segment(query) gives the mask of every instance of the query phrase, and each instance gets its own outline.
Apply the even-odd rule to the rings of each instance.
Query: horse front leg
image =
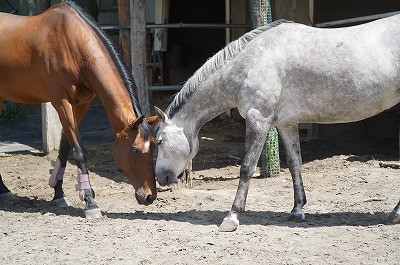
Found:
[[[86,165],[86,157],[83,148],[81,148],[81,141],[79,141],[79,145],[75,146],[73,150],[74,157],[78,167],[78,172],[76,190],[79,191],[79,198],[85,202],[85,208],[84,212],[87,219],[92,219],[99,218],[102,216],[99,208],[94,200],[95,196],[94,190],[92,188],[89,179],[89,171]]]
[[[226,232],[230,232],[236,230],[239,225],[238,215],[245,211],[245,207],[250,180],[254,173],[261,153],[264,142],[271,124],[271,117],[264,118],[258,110],[251,109],[247,112],[246,119],[246,128],[245,151],[245,155],[240,170],[240,178],[238,187],[234,201],[229,214],[224,219],[219,228],[219,231]]]
[[[299,137],[298,124],[292,124],[294,125],[282,126],[278,126],[279,134],[282,140],[284,145],[287,162],[293,181],[294,195],[294,206],[292,210],[290,215],[290,219],[295,220],[302,221],[306,218],[302,209],[306,202],[306,197],[305,193],[302,179],[301,174],[301,167],[302,161],[301,154]]]
[[[64,101],[55,108],[59,114],[60,120],[63,126],[63,132],[67,138],[72,149],[75,161],[78,168],[78,172],[76,189],[78,190],[80,199],[85,202],[85,217],[89,219],[99,218],[102,216],[99,208],[94,200],[95,194],[91,186],[89,179],[89,171],[86,165],[86,158],[79,134],[78,129],[78,124],[83,117],[90,103],[89,102],[83,106],[77,108],[77,113],[74,112],[71,104],[65,101]]]

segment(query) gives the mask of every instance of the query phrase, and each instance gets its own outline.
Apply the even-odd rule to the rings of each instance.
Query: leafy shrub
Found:
[[[8,100],[4,100],[0,117],[2,119],[8,120],[15,119],[19,117],[23,114],[23,109],[21,105],[15,103]]]

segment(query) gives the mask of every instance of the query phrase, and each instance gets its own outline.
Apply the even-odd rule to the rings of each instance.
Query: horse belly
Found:
[[[280,108],[276,111],[278,118],[281,122],[294,121],[301,123],[313,123],[328,124],[354,122],[368,118],[378,114],[392,107],[400,102],[400,91],[395,89],[391,90],[376,90],[376,92],[381,91],[383,93],[376,93],[366,96],[361,94],[359,97],[354,96],[342,97],[337,94],[335,95],[321,92],[317,98],[302,96],[303,100],[295,101],[291,100],[291,104]]]
[[[282,88],[281,107],[286,112],[291,108],[292,114],[301,122],[330,123],[339,123],[352,122],[368,118],[390,108],[400,102],[400,82],[399,69],[396,63],[396,59],[388,56],[381,56],[385,59],[385,63],[374,62],[368,59],[366,63],[357,57],[353,57],[354,65],[341,64],[338,58],[336,62],[333,60],[332,65],[320,63],[319,65],[318,72],[309,69],[307,65],[303,65],[303,71],[298,69],[295,73],[291,72],[287,79],[287,82],[283,81],[284,88]],[[288,106],[284,106],[285,101]],[[304,75],[300,77],[299,73]],[[361,61],[357,64],[357,60]]]
[[[46,82],[42,79],[40,75],[37,71],[30,69],[19,70],[8,68],[10,69],[5,69],[0,66],[0,97],[10,100],[17,103],[32,104],[42,103],[50,101],[50,95],[47,86]]]

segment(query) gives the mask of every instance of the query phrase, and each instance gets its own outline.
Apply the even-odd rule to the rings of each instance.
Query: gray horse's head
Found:
[[[163,111],[156,107],[156,112],[159,119],[159,128],[156,136],[156,140],[158,145],[158,152],[155,171],[156,173],[157,179],[160,185],[166,185],[178,182],[178,178],[183,172],[192,158],[194,157],[198,149],[198,137],[189,137],[185,133],[184,128],[174,124],[173,119],[170,119]]]

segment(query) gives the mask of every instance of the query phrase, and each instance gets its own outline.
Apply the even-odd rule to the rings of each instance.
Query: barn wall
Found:
[[[315,23],[319,23],[364,16],[393,12],[394,11],[400,11],[400,1],[398,0],[333,0],[315,0]]]
[[[173,85],[181,83],[185,81],[210,57],[225,46],[225,29],[181,29],[168,29],[168,50],[166,53],[166,61],[169,83]],[[225,23],[225,7],[224,0],[208,0],[198,1],[176,0],[170,0],[170,12],[169,23]]]
[[[308,25],[309,23],[308,16],[309,18],[309,0],[271,0],[272,10],[274,20],[283,19],[289,20]]]

